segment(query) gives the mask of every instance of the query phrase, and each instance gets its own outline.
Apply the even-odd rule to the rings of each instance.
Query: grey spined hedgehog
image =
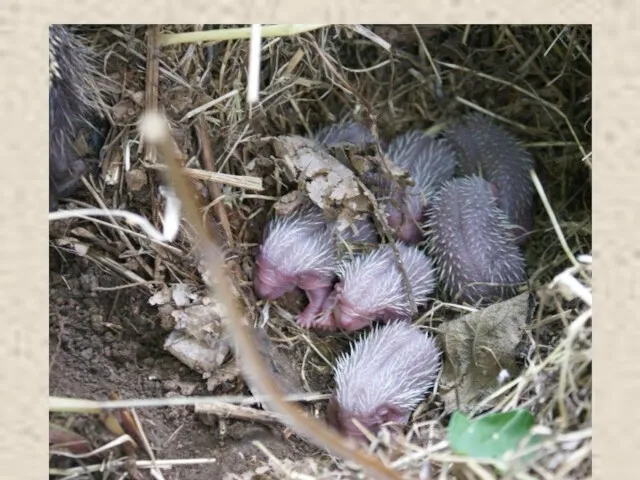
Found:
[[[513,295],[525,277],[525,262],[509,228],[509,223],[504,213],[497,205],[497,194],[496,187],[479,176],[469,176],[451,180],[443,185],[431,204],[425,226],[428,237],[428,251],[438,267],[440,278],[446,290],[456,301],[478,304],[501,300]]]
[[[455,152],[445,140],[436,138],[418,130],[413,130],[395,137],[389,144],[387,152],[392,161],[407,172],[415,184],[402,188],[394,182],[386,180],[381,177],[369,182],[378,197],[389,197],[383,203],[389,226],[397,232],[397,238],[404,242],[411,244],[419,243],[423,237],[421,226],[424,221],[425,210],[426,206],[443,182],[452,178],[456,167]]]
[[[351,438],[362,439],[366,438],[352,420],[356,420],[372,433],[377,434],[381,426],[388,422],[406,424],[412,412],[423,399],[433,386],[441,368],[441,353],[434,339],[407,322],[394,322],[374,329],[351,346],[350,352],[344,354],[338,359],[334,371],[336,387],[327,407],[327,422],[343,434]]]
[[[335,286],[333,291],[326,301],[321,315],[314,325],[315,328],[327,330],[342,329],[348,331],[353,331],[367,327],[375,320],[389,321],[400,320],[410,320],[412,315],[410,302],[405,290],[402,276],[392,247],[386,244],[369,253],[358,256],[351,261],[341,263],[338,272],[340,280]],[[435,290],[436,274],[432,262],[419,248],[398,243],[397,248],[415,303],[419,307],[427,303],[428,296]]]
[[[324,127],[314,136],[314,140],[325,147],[330,148],[346,145],[353,145],[359,148],[365,148],[371,145],[375,145],[376,140],[371,130],[363,124],[353,121],[343,121]],[[383,148],[385,144],[381,141]]]
[[[50,156],[50,211],[57,207],[58,198],[71,194],[76,189],[80,177],[86,169],[84,161],[78,157],[73,147],[73,143],[79,124],[97,111],[99,95],[93,86],[95,72],[90,51],[63,25],[50,25],[49,30],[49,50],[50,54],[49,73],[49,101],[50,112],[49,116]]]
[[[533,166],[533,158],[520,144],[516,137],[484,115],[475,113],[467,116],[461,121],[453,125],[446,131],[444,136],[456,150],[462,175],[479,175],[496,186],[498,205],[505,213],[511,224],[516,243],[520,245],[525,243],[533,226],[533,184],[529,173]]]
[[[297,321],[300,326],[307,328],[315,323],[315,318],[321,310],[335,283],[338,266],[338,241],[370,243],[377,242],[377,235],[372,223],[366,219],[355,223],[356,230],[349,228],[339,232],[335,221],[327,223],[320,208],[311,204],[307,204],[289,216],[275,218],[268,225],[258,252],[254,274],[254,283],[256,294],[261,298],[273,300],[297,288],[304,290],[310,303],[298,317]]]

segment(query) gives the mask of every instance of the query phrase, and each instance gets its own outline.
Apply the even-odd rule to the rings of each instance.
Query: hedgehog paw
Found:
[[[305,329],[310,329],[314,327],[315,323],[315,322],[311,316],[300,314],[296,320],[297,325]]]
[[[325,317],[325,319],[317,320],[314,326],[314,327],[319,330],[326,331],[331,331],[335,330],[335,325],[333,321],[329,317]]]
[[[313,305],[309,305],[297,316],[296,323],[302,328],[307,329],[311,329],[315,327],[318,322],[318,314],[317,309],[312,306]]]

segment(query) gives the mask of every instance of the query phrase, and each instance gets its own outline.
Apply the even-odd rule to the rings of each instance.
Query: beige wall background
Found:
[[[640,322],[633,315],[638,293],[633,277],[640,263],[640,223],[640,195],[634,192],[639,183],[637,163],[640,146],[636,132],[640,118],[640,61],[640,40],[635,3],[629,0],[598,1],[539,0],[531,3],[496,0],[489,2],[453,0],[428,2],[372,0],[358,4],[341,0],[306,2],[291,0],[249,2],[245,0],[207,1],[158,1],[135,4],[127,0],[67,2],[63,5],[43,0],[1,0],[0,5],[0,156],[2,163],[0,191],[0,391],[0,478],[46,478],[48,465],[48,360],[47,141],[48,23],[249,23],[253,22],[358,23],[438,23],[594,23],[594,31],[594,143],[594,193],[599,199],[594,205],[597,316],[596,389],[597,427],[594,473],[595,478],[633,478],[637,472],[633,460],[637,458],[640,429],[640,410],[634,408],[640,391],[640,362],[634,361],[636,349],[640,344]]]

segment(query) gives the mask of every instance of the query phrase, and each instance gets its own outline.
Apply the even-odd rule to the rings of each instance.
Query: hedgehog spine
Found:
[[[325,127],[315,134],[314,140],[327,148],[331,148],[346,144],[350,144],[362,148],[376,143],[376,140],[371,130],[361,123],[353,121],[343,121]]]
[[[351,346],[350,352],[342,354],[335,366],[336,396],[341,409],[353,415],[362,415],[376,410],[381,405],[392,405],[404,411],[410,411],[418,405],[426,393],[435,383],[441,363],[441,353],[434,339],[407,322],[397,321],[374,329],[366,335],[361,335],[360,339]]]
[[[428,250],[435,262],[446,291],[451,295],[460,295],[464,299],[474,302],[484,296],[505,298],[515,290],[515,285],[522,281],[525,273],[524,260],[509,228],[507,216],[497,205],[497,201],[487,181],[478,176],[470,176],[451,180],[442,187],[430,206],[429,218],[425,225],[429,237]]]
[[[49,117],[50,155],[49,164],[50,210],[56,208],[58,197],[70,194],[77,188],[79,178],[86,168],[84,161],[78,159],[73,146],[73,138],[76,132],[76,126],[81,121],[85,121],[86,115],[99,113],[100,94],[93,84],[97,78],[94,63],[90,54],[90,50],[71,34],[64,25],[50,25],[49,30]]]
[[[400,318],[411,317],[411,311],[408,297],[406,293],[402,276],[397,264],[395,254],[390,245],[384,245],[366,255],[359,255],[350,262],[344,262],[339,265],[338,272],[342,285],[342,296],[354,305],[358,305],[358,310],[362,312],[375,312],[382,308],[393,311]],[[435,287],[435,271],[431,260],[420,250],[416,247],[397,243],[398,252],[412,290],[411,292],[417,307],[426,304],[427,296],[433,292]]]
[[[274,219],[268,224],[266,237],[261,247],[261,253],[265,258],[288,274],[295,275],[311,270],[325,276],[333,276],[337,266],[337,256],[330,232],[319,208],[306,207],[291,215]]]
[[[465,175],[481,175],[488,181],[496,185],[498,192],[498,205],[505,213],[511,224],[521,231],[528,232],[532,226],[533,184],[530,177],[530,172],[533,168],[533,158],[517,138],[501,126],[496,124],[483,114],[473,113],[465,116],[462,121],[450,127],[445,133],[445,137],[456,151],[461,173]],[[526,239],[526,235],[521,238],[516,238],[516,243],[523,243]]]

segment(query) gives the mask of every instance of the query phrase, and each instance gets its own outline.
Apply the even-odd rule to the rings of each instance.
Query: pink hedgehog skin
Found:
[[[518,285],[524,281],[525,271],[524,259],[509,228],[509,223],[503,211],[497,206],[496,187],[479,176],[471,176],[454,179],[444,184],[431,204],[429,212],[429,219],[425,227],[428,231],[429,245],[428,250],[438,269],[446,291],[457,301],[478,304],[501,300],[513,295]]]
[[[405,291],[402,274],[398,266],[395,254],[391,246],[386,244],[369,253],[358,256],[353,261],[342,263],[338,271],[340,281],[336,284],[332,293],[328,296],[322,309],[323,313],[313,326],[318,329],[329,330],[342,329],[346,331],[355,331],[366,327],[376,320],[388,321],[401,320],[410,320],[412,314],[409,298]],[[435,289],[436,273],[431,260],[417,247],[397,243],[399,256],[409,281],[415,303],[419,307],[425,305],[428,297]]]
[[[397,238],[409,244],[415,244],[421,241],[423,236],[421,226],[424,221],[425,207],[442,183],[453,177],[456,165],[455,158],[455,152],[445,140],[436,138],[418,130],[412,130],[396,137],[390,142],[387,152],[392,161],[407,172],[415,184],[408,186],[401,190],[396,183],[378,178],[371,184],[379,191],[378,195],[386,193],[390,198],[385,204],[385,210],[390,227],[397,232]]]
[[[508,131],[492,122],[489,118],[479,114],[470,114],[462,121],[449,128],[445,135],[457,152],[457,160],[463,175],[481,175],[496,186],[498,193],[498,206],[502,209],[513,226],[512,230],[517,245],[525,244],[533,227],[533,185],[529,173],[533,166],[533,160],[531,156]]]
[[[335,282],[338,263],[337,241],[362,242],[375,242],[377,239],[375,229],[369,220],[356,221],[357,232],[349,229],[339,233],[335,222],[327,223],[320,208],[313,205],[306,205],[290,216],[272,219],[266,230],[264,241],[259,248],[254,275],[255,291],[260,298],[274,300],[298,287],[304,290],[310,303],[298,317],[297,322],[304,327],[311,325],[315,317],[320,311]]]
[[[338,360],[334,369],[336,388],[329,401],[327,409],[327,422],[344,435],[358,440],[366,438],[352,420],[356,420],[372,433],[377,434],[381,426],[388,422],[395,422],[403,425],[407,423],[412,412],[433,386],[441,368],[441,353],[434,339],[407,322],[394,322],[375,329],[352,345],[350,352],[342,355]]]

